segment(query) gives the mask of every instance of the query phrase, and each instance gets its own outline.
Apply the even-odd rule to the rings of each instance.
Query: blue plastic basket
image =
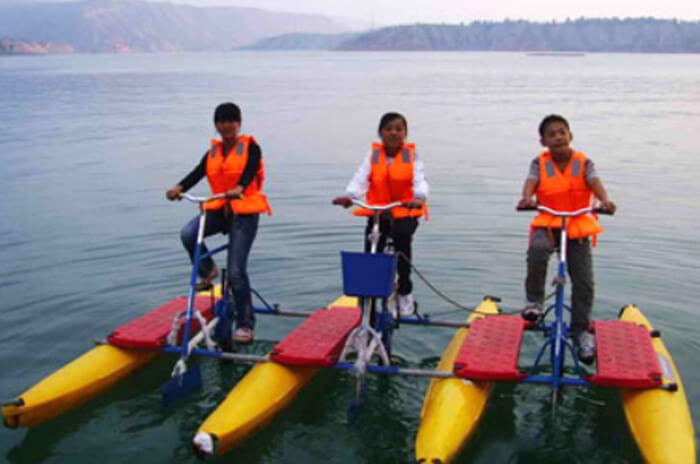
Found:
[[[349,296],[370,297],[388,297],[392,292],[396,273],[397,259],[396,255],[381,253],[374,254],[368,253],[346,252],[341,252],[343,276],[344,293]]]

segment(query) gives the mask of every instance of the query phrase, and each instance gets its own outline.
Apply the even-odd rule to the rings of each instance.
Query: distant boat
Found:
[[[546,51],[541,52],[528,52],[527,55],[532,56],[551,56],[572,57],[576,57],[585,56],[585,52],[568,52]]]

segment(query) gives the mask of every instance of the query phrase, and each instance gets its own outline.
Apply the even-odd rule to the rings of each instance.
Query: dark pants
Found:
[[[390,216],[382,215],[380,221],[380,227],[381,237],[379,241],[377,251],[382,252],[386,245],[386,239],[388,235],[392,238],[393,246],[398,257],[397,267],[398,275],[398,293],[402,295],[408,294],[412,292],[412,283],[410,278],[411,270],[410,264],[412,255],[411,250],[412,237],[418,226],[418,219],[413,217],[395,219]],[[365,231],[365,252],[369,252],[371,248],[371,244],[367,238],[372,229],[372,219],[370,216]]]
[[[218,233],[228,234],[227,281],[233,297],[233,308],[230,304],[227,312],[230,320],[235,312],[236,327],[254,328],[255,322],[250,286],[247,270],[247,264],[249,253],[256,235],[259,221],[259,214],[237,215],[233,218],[224,214],[224,209],[207,212],[204,234],[205,237]],[[193,261],[198,230],[199,217],[192,218],[181,230],[181,240]],[[200,261],[198,272],[200,277],[208,277],[215,265],[213,259],[209,257]],[[202,242],[201,254],[209,252]]]
[[[575,335],[587,329],[589,325],[594,296],[594,281],[591,248],[588,237],[583,239],[567,239],[567,254],[566,258],[568,271],[572,282],[571,311],[571,330]],[[526,295],[528,302],[544,302],[546,278],[548,260],[560,240],[560,229],[551,229],[551,235],[543,228],[537,228],[533,231],[527,254],[527,277],[525,283]]]

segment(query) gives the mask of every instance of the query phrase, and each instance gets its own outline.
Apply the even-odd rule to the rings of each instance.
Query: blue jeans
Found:
[[[223,209],[207,211],[204,238],[217,233],[229,234],[227,268],[228,287],[233,295],[233,301],[227,297],[228,304],[226,318],[232,320],[235,313],[236,328],[254,328],[255,322],[250,286],[247,270],[248,256],[257,232],[260,214],[234,215],[226,216]],[[199,221],[199,216],[195,216],[181,230],[182,243],[188,252],[192,261],[194,257]],[[200,277],[208,277],[215,265],[211,256],[201,260],[198,272]],[[209,252],[203,242],[201,248],[201,255]]]

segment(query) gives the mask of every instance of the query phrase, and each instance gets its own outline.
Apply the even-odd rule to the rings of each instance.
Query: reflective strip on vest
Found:
[[[576,159],[572,161],[572,166],[571,175],[576,177],[580,175],[581,171],[581,165],[580,160]]]
[[[586,181],[583,170],[587,159],[583,153],[575,152],[569,164],[562,172],[557,169],[548,151],[539,155],[540,179],[536,192],[537,197],[540,204],[559,211],[573,211],[590,206],[593,193]],[[570,238],[581,238],[598,234],[604,231],[593,216],[585,214],[568,219],[567,232]],[[563,219],[542,211],[531,221],[531,227],[561,228]]]
[[[250,145],[255,140],[250,136],[241,135],[237,141],[236,147],[224,156],[222,143],[216,140],[212,140],[211,157],[207,159],[206,170],[208,180],[213,194],[220,194],[236,186],[248,162],[248,152]],[[208,210],[218,209],[227,204],[237,214],[252,214],[265,212],[271,214],[270,208],[265,195],[261,192],[264,175],[264,161],[261,156],[259,169],[255,177],[243,191],[243,198],[230,200],[222,199],[214,200],[207,203],[204,208]],[[220,145],[222,156],[218,157]]]
[[[413,166],[416,158],[414,144],[407,144],[401,148],[401,155],[393,158],[388,158],[381,144],[374,143],[370,153],[371,170],[369,174],[370,185],[367,194],[367,203],[371,205],[387,204],[394,201],[405,202],[414,200],[413,189]],[[403,207],[395,207],[391,209],[391,214],[394,218],[417,217],[424,215],[427,210],[427,206],[420,208],[410,209]],[[353,214],[361,216],[372,216],[373,212],[368,209],[361,208],[353,210]]]
[[[546,172],[548,177],[554,177],[555,175],[554,167],[552,162],[551,161],[547,161],[545,164],[545,166]]]

